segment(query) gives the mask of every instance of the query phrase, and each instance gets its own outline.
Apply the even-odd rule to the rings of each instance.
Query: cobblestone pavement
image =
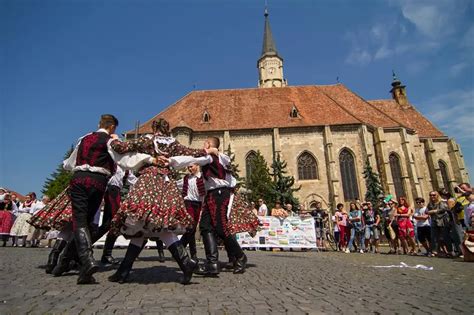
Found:
[[[45,274],[43,268],[49,249],[11,248],[0,248],[1,265],[0,282],[0,314],[94,314],[188,314],[287,313],[291,314],[352,313],[474,313],[474,264],[446,259],[389,255],[300,252],[287,252],[247,251],[250,266],[245,274],[239,276],[225,271],[217,278],[194,277],[190,285],[184,286],[178,283],[181,274],[176,263],[168,257],[166,263],[158,263],[154,249],[145,250],[135,264],[130,283],[121,285],[108,282],[106,278],[114,272],[109,268],[95,274],[99,284],[76,286],[77,273],[71,273],[57,279]],[[374,265],[399,265],[401,261],[411,266],[421,264],[434,267],[433,271],[403,268],[373,268]],[[115,257],[123,257],[125,250],[114,250]],[[221,251],[221,258],[227,256]],[[97,257],[101,250],[96,250]],[[203,256],[202,250],[198,253]]]

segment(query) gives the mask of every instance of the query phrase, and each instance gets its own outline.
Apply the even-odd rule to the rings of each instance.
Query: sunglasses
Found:
[[[416,202],[417,204],[421,204],[425,202]]]

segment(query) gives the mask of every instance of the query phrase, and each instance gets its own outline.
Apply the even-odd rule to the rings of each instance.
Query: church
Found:
[[[454,140],[449,138],[418,111],[408,98],[405,85],[394,76],[391,85],[391,99],[375,100],[366,100],[342,84],[324,85],[290,86],[283,75],[283,59],[278,53],[271,31],[268,11],[265,11],[264,33],[262,53],[257,62],[259,79],[257,88],[192,91],[137,128],[139,134],[151,133],[151,122],[161,116],[170,122],[173,134],[182,144],[193,147],[202,147],[204,140],[210,136],[220,137],[222,151],[230,146],[243,177],[249,176],[251,161],[259,150],[269,165],[278,153],[287,163],[288,173],[295,177],[295,187],[302,187],[294,194],[307,209],[313,207],[316,201],[320,201],[324,208],[334,208],[336,203],[351,201],[365,196],[365,184],[362,174],[367,160],[380,176],[384,192],[397,196],[406,196],[412,206],[417,196],[426,198],[432,189],[447,188],[452,191],[456,183],[469,182],[468,174],[460,147]],[[136,131],[130,131],[126,137],[132,137]]]

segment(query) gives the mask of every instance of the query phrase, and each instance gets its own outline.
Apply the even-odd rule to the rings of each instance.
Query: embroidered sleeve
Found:
[[[117,139],[110,141],[110,145],[112,149],[116,152],[120,154],[123,154],[129,152],[137,151],[138,147],[138,140],[136,139],[131,140],[127,141],[122,141],[118,139]]]
[[[176,142],[171,143],[169,147],[169,150],[170,156],[188,156],[199,157],[207,155],[206,151],[203,149],[193,149],[180,144],[178,141],[174,141]]]

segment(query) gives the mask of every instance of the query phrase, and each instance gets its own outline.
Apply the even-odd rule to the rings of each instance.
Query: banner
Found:
[[[253,238],[247,233],[240,233],[236,235],[237,240],[242,248],[257,247],[270,248],[274,247],[279,248],[316,248],[316,237],[314,223],[314,219],[311,217],[304,218],[296,217],[289,217],[282,219],[275,217],[266,216],[264,217],[260,216],[259,220],[261,224],[257,233]]]

